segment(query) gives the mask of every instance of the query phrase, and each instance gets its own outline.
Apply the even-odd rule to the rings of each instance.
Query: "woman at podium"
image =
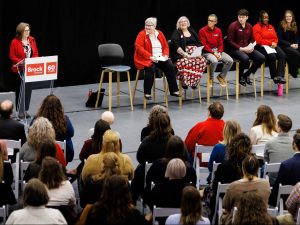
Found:
[[[31,83],[27,83],[26,86],[24,85],[24,81],[23,77],[24,73],[24,58],[39,57],[38,50],[34,37],[30,36],[30,24],[22,22],[17,25],[16,30],[16,36],[11,42],[10,46],[9,57],[12,62],[12,68],[11,66],[12,71],[16,74],[16,78],[14,80],[14,87],[16,94],[16,104],[19,118],[22,119],[26,117],[30,117],[27,111],[28,111],[31,97],[32,88]],[[23,92],[23,86],[26,89]],[[23,98],[23,94],[25,94],[25,98]],[[24,104],[24,99],[26,100]]]

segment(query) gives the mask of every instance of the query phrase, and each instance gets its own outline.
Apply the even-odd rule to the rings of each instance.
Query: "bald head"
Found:
[[[112,125],[114,121],[114,116],[112,112],[110,111],[106,111],[101,114],[101,119],[107,122],[108,123],[110,124],[108,125]]]
[[[0,113],[1,117],[5,118],[9,118],[13,112],[13,103],[9,100],[3,100],[5,101],[1,102],[0,107]]]

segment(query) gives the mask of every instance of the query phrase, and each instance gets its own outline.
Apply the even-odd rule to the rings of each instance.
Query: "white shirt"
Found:
[[[167,219],[165,224],[168,225],[180,225],[180,222],[181,214],[172,214],[174,215],[170,215]],[[208,218],[204,217],[202,217],[202,220],[198,220],[196,224],[197,225],[209,225],[211,224]]]
[[[268,141],[272,139],[273,137],[277,137],[278,135],[278,133],[274,131],[272,131],[272,135],[271,135],[267,133],[263,132],[263,128],[262,125],[259,125],[252,127],[250,131],[250,135],[249,135],[252,145],[263,144],[264,144]]]
[[[72,184],[68,181],[63,181],[59,187],[54,189],[47,189],[48,194],[49,198],[48,206],[53,206],[68,205],[72,206],[75,205],[76,201],[75,194]]]

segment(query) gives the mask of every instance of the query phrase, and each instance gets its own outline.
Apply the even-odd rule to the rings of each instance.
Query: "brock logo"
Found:
[[[57,63],[55,62],[49,62],[47,63],[46,64],[46,74],[56,74],[57,72]]]
[[[44,74],[44,64],[42,63],[35,63],[37,64],[33,64],[27,65],[27,76],[33,76],[40,75]]]

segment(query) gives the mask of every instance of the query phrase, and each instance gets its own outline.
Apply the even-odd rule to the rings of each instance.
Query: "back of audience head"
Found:
[[[223,133],[224,139],[222,143],[225,145],[229,145],[234,137],[238,134],[241,133],[241,129],[240,125],[237,121],[233,120],[229,120],[227,121],[226,121],[224,126]]]
[[[177,158],[173,158],[175,159],[171,159],[167,165],[167,167],[165,173],[165,177],[168,178],[170,179],[168,180],[177,179],[182,179],[186,174],[186,166],[184,162],[181,159]]]
[[[2,140],[0,140],[0,184],[3,180],[4,176],[4,160],[8,160],[8,153],[7,149],[6,142]]]
[[[212,118],[217,119],[221,119],[223,117],[224,113],[224,109],[223,105],[219,102],[213,102],[208,108],[209,114]]]
[[[292,120],[288,116],[281,114],[280,113],[277,117],[277,124],[278,128],[282,131],[280,132],[287,133],[291,130],[292,126]]]
[[[258,159],[254,156],[253,155],[249,155],[243,160],[242,165],[242,169],[244,177],[248,178],[249,181],[253,180],[254,177],[257,177],[259,168],[259,163]]]
[[[180,23],[183,21],[187,21],[187,27],[190,27],[190,23],[189,19],[185,16],[182,16],[177,20],[176,27],[177,30],[180,29]]]
[[[300,151],[300,133],[296,132],[293,137],[293,141],[292,145],[294,150],[296,151]]]
[[[152,107],[149,114],[148,121],[148,126],[152,128],[153,128],[154,125],[153,124],[155,120],[156,117],[162,113],[167,113],[167,109],[163,106],[159,105],[156,105]]]
[[[128,213],[133,207],[131,202],[132,202],[131,194],[128,183],[124,176],[118,175],[112,175],[105,180],[100,198],[98,202],[94,204],[91,212],[93,216],[97,217],[98,214],[105,209],[107,213],[107,224],[117,224],[121,223],[125,220]]]
[[[272,131],[275,131],[276,125],[276,119],[272,110],[269,106],[265,105],[260,105],[257,110],[256,114],[256,118],[253,124],[253,126],[262,125],[263,127],[263,131],[269,134],[272,134]]]
[[[106,131],[105,132],[103,136],[102,147],[101,153],[102,152],[104,153],[109,152],[120,153],[120,146],[119,137],[118,133],[112,130],[108,130]]]
[[[53,189],[58,188],[61,184],[62,182],[66,180],[66,176],[65,175],[62,167],[58,160],[52,157],[47,156],[47,157],[44,158],[42,162],[42,168],[39,174],[39,178],[48,188],[49,189]]]
[[[167,143],[166,149],[165,158],[169,159],[178,158],[182,159],[184,161],[188,160],[187,159],[187,152],[186,147],[184,142],[179,136],[175,135],[173,136],[171,136]]]
[[[267,210],[267,206],[264,202],[261,196],[260,196],[254,191],[248,191],[242,195],[238,203],[237,208],[238,209],[236,213],[235,217],[233,221],[233,225],[248,225],[252,224],[261,225],[272,225],[272,221],[271,217],[268,213]]]
[[[112,125],[114,122],[114,114],[110,111],[106,111],[101,114],[101,119],[105,121],[110,125]]]
[[[42,140],[39,145],[38,151],[35,162],[36,163],[41,165],[44,158],[48,156],[51,157],[56,158],[56,146],[54,142],[50,140]]]
[[[28,133],[28,140],[27,138],[28,144],[36,150],[39,149],[39,144],[40,144],[42,140],[49,140],[54,142],[55,140],[55,132],[51,123],[47,118],[41,117],[36,118],[33,123],[29,128]]]
[[[184,225],[197,224],[197,221],[201,219],[202,217],[202,206],[201,197],[199,192],[195,187],[191,186],[186,186],[183,190],[182,194],[181,203],[181,214],[180,223]]]
[[[5,100],[1,102],[0,105],[0,114],[2,118],[10,118],[13,112],[13,107],[14,107],[13,103],[9,100]]]
[[[49,200],[49,197],[45,186],[40,180],[36,178],[31,178],[25,187],[23,195],[23,203],[24,207],[29,206],[36,206],[34,207],[42,206],[47,204]]]
[[[109,124],[108,122],[101,119],[95,123],[94,130],[94,132],[92,136],[92,141],[93,139],[92,145],[92,149],[100,151],[102,146],[104,132],[110,129],[111,129]]]
[[[103,159],[101,165],[101,170],[99,174],[92,176],[93,180],[102,180],[113,175],[121,175],[120,162],[120,160],[118,156],[113,152],[108,152],[103,155]]]

